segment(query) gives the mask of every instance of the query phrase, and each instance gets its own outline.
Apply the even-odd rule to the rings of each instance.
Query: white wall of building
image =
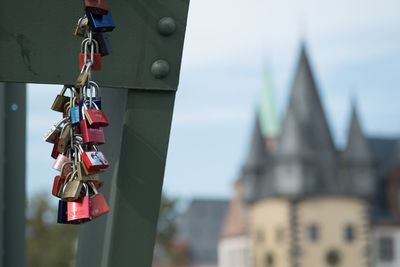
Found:
[[[374,226],[372,233],[372,243],[371,247],[372,257],[372,262],[374,267],[400,267],[400,226]],[[390,255],[386,255],[386,260],[383,250],[386,249],[382,247],[382,239],[392,240],[392,248],[393,256],[390,260]],[[390,254],[391,252],[385,252]]]
[[[246,236],[240,236],[236,237],[230,237],[222,238],[219,243],[218,250],[218,267],[251,267],[251,261],[250,238]]]

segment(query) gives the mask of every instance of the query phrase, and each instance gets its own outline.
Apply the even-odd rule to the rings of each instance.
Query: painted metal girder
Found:
[[[150,90],[176,90],[178,85],[189,0],[110,0],[109,4],[116,27],[110,35],[112,47],[112,55],[103,58],[103,70],[94,73],[94,79],[102,86],[120,88],[130,88]],[[84,14],[83,4],[81,0],[71,1],[49,0],[31,1],[27,0],[21,1],[0,0],[0,81],[53,84],[73,84],[79,72],[78,61],[78,55],[82,39],[72,34],[77,22],[78,18]]]

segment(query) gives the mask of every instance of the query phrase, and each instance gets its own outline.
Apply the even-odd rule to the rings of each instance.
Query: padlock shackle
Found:
[[[96,187],[94,183],[92,181],[88,181],[90,182],[87,182],[90,186],[92,189],[94,193],[94,195],[97,195],[99,192]]]

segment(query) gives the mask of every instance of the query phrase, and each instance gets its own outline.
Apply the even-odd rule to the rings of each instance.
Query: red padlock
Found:
[[[52,195],[56,197],[61,197],[61,190],[65,182],[72,173],[73,167],[72,167],[74,163],[73,161],[66,161],[61,168],[61,173],[55,177],[54,176],[53,187],[51,191]]]
[[[106,0],[84,0],[85,9],[97,15],[106,15],[108,12],[108,4]]]
[[[81,156],[82,160],[87,170],[90,172],[107,169],[109,167],[109,163],[102,152],[98,151],[86,151],[81,154]]]
[[[87,185],[83,184],[84,187],[86,192],[85,196],[75,201],[69,201],[67,204],[67,218],[68,222],[74,222],[78,221],[81,223],[83,223],[91,220],[90,211],[90,202],[89,189]]]
[[[54,145],[52,150],[51,155],[52,158],[57,159],[59,152],[58,150],[59,136],[57,136],[54,141]]]
[[[94,195],[90,197],[90,215],[92,218],[96,218],[101,216],[109,212],[109,207],[106,200],[105,201],[104,195],[100,192],[98,192],[96,186],[92,183],[91,182],[91,187],[94,191]]]
[[[99,109],[97,105],[92,101],[85,101],[82,106],[82,111],[90,126],[91,127],[106,127],[110,124],[107,117],[103,111]]]
[[[102,128],[93,128],[88,126],[87,121],[83,118],[80,122],[80,131],[82,135],[84,144],[104,144],[105,142],[104,132]]]
[[[99,49],[97,41],[93,39],[85,38],[82,42],[80,55],[79,53],[79,63],[80,69],[83,69],[83,67],[89,59],[92,63],[91,68],[93,71],[101,70],[102,66],[102,58]]]

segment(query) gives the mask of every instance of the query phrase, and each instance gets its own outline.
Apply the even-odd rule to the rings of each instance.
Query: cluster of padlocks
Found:
[[[51,156],[56,160],[52,167],[60,173],[54,178],[52,192],[54,196],[60,198],[59,202],[57,222],[63,224],[78,224],[86,222],[98,217],[108,212],[109,208],[105,198],[99,190],[104,182],[100,180],[99,173],[103,172],[109,167],[109,163],[103,153],[97,148],[105,142],[103,127],[109,126],[108,118],[101,109],[101,99],[99,95],[99,86],[92,79],[91,71],[101,70],[101,57],[110,54],[110,47],[107,32],[112,31],[114,26],[106,1],[84,0],[85,8],[85,15],[79,19],[74,34],[83,38],[79,57],[80,73],[74,85],[64,85],[61,93],[57,95],[51,109],[61,113],[63,118],[42,136],[45,141],[53,144]]]

